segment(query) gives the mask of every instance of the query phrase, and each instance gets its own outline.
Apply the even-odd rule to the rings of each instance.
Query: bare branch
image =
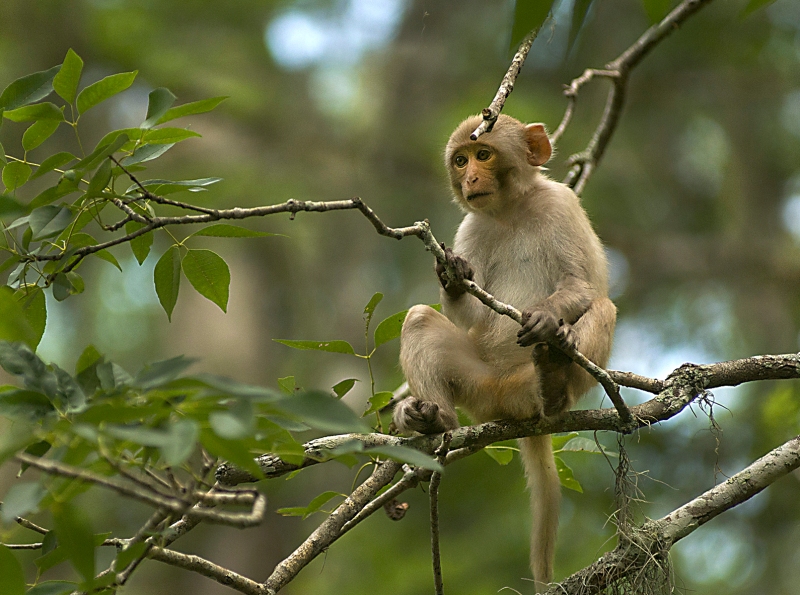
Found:
[[[565,88],[564,94],[568,99],[567,109],[554,137],[559,138],[573,115],[578,89],[595,76],[603,76],[612,79],[612,85],[608,95],[604,112],[586,149],[582,152],[572,156],[568,161],[572,167],[563,181],[580,195],[594,170],[600,161],[611,137],[617,126],[627,92],[628,77],[630,72],[655,46],[672,32],[678,29],[679,25],[712,0],[684,0],[658,23],[647,30],[625,51],[602,70],[588,69]]]
[[[439,538],[438,491],[441,479],[441,472],[436,471],[432,474],[429,487],[430,518],[432,559],[435,590],[436,595],[444,595]],[[452,433],[448,431],[443,434],[441,444],[436,452],[438,462],[442,465],[445,463],[451,440],[452,440]]]
[[[327,518],[293,553],[279,564],[264,584],[265,594],[274,595],[297,575],[297,573],[342,535],[342,529],[345,523],[350,520],[372,500],[377,492],[391,481],[400,468],[400,464],[393,461],[387,461],[376,467],[371,476],[357,488]]]
[[[524,38],[512,60],[511,64],[503,78],[496,94],[490,105],[482,110],[483,121],[470,136],[471,141],[477,140],[481,134],[491,131],[504,106],[506,100],[512,91],[517,78],[533,43],[538,33],[539,29],[535,29]]]
[[[800,467],[800,436],[797,436],[759,459],[745,469],[691,501],[658,520],[648,522],[632,532],[630,539],[623,540],[617,548],[605,554],[594,563],[569,577],[561,583],[550,588],[547,593],[563,595],[598,593],[633,572],[642,570],[654,560],[662,559],[675,543],[718,515],[746,501],[782,477]]]

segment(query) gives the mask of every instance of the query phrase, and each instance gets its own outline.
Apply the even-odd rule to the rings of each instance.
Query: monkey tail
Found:
[[[546,435],[523,438],[519,441],[521,457],[524,465],[531,497],[532,524],[530,558],[531,569],[533,573],[537,593],[546,589],[546,585],[552,580],[560,501],[560,484],[552,448],[551,436]]]

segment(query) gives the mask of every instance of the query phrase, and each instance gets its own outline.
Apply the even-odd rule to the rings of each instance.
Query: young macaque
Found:
[[[550,179],[539,170],[553,152],[543,124],[525,124],[501,114],[492,131],[470,141],[482,117],[474,115],[460,124],[447,143],[445,156],[455,200],[466,214],[457,232],[453,249],[444,250],[456,279],[446,274],[444,266],[437,265],[444,315],[425,305],[411,307],[402,329],[400,361],[412,395],[399,404],[393,417],[401,431],[436,433],[458,427],[455,405],[462,407],[477,421],[554,417],[570,409],[594,383],[590,375],[564,355],[561,349],[573,346],[596,364],[605,367],[610,353],[617,310],[608,297],[608,267],[604,250],[573,190]],[[532,515],[531,566],[538,591],[551,581],[560,496],[560,487],[549,435],[524,438],[519,443],[531,493]],[[464,290],[464,279],[473,280],[499,300],[523,309],[524,326],[494,312]]]

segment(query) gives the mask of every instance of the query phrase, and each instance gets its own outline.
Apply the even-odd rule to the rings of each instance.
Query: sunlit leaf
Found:
[[[75,165],[74,169],[78,171],[91,171],[96,167],[105,159],[120,149],[124,144],[128,142],[129,137],[124,131],[120,131],[116,134],[113,134],[109,141],[101,140],[91,154],[84,158]]]
[[[567,434],[555,436],[555,435],[551,437],[552,447],[554,451],[559,451],[566,444],[573,439],[580,435],[576,432],[572,432]]]
[[[293,376],[287,376],[289,377],[279,378],[278,380],[278,384],[282,391],[289,395],[294,394],[296,388],[295,377]]]
[[[183,191],[203,191],[208,186],[222,181],[223,178],[213,177],[190,180],[175,181],[156,179],[146,180],[141,182],[142,186],[154,194],[162,196]],[[133,184],[126,190],[125,194],[138,193],[140,189],[137,184]]]
[[[161,124],[171,120],[190,115],[204,113],[212,110],[228,97],[226,96],[211,98],[188,103],[175,107],[170,108],[158,121],[157,124]]]
[[[34,349],[37,347],[45,330],[47,317],[46,302],[43,289],[38,287],[28,288],[19,288],[14,296],[21,305],[25,319],[28,323],[33,331],[33,342],[29,345]]]
[[[230,273],[228,266],[222,258],[215,253],[209,250],[190,249],[182,261],[182,270],[194,288],[202,295],[220,307],[226,313],[227,305],[229,295]]]
[[[0,291],[0,341],[23,342],[33,348],[37,345],[40,338],[39,329],[34,329],[26,316],[24,307],[14,295],[14,291],[8,287],[2,287]]]
[[[376,292],[372,297],[366,306],[364,310],[366,328],[370,327],[369,326],[376,307],[384,297],[382,293]]]
[[[62,65],[58,65],[48,70],[34,73],[20,78],[14,81],[7,86],[0,95],[0,110],[11,110],[40,100],[48,95],[53,89],[53,80],[60,69]]]
[[[328,341],[305,341],[285,340],[273,339],[274,341],[293,348],[301,350],[313,350],[340,353],[349,354],[356,354],[353,348],[348,342],[340,340]]]
[[[77,106],[78,112],[82,114],[94,106],[125,90],[133,83],[138,71],[121,73],[108,76],[84,88],[77,96]]]
[[[181,276],[181,258],[179,246],[172,246],[164,253],[157,263],[154,270],[154,282],[155,288],[159,301],[167,315],[171,322],[171,315],[176,304],[179,292]]]
[[[75,99],[83,67],[83,60],[70,48],[68,50],[60,70],[53,80],[53,88],[58,95],[68,103],[72,103]]]
[[[506,446],[493,445],[485,447],[484,452],[501,465],[508,465],[513,459],[514,452],[518,450],[517,448]]]
[[[142,123],[141,127],[146,129],[152,127],[168,110],[175,103],[176,97],[169,89],[161,87],[150,92],[149,96],[146,120]]]

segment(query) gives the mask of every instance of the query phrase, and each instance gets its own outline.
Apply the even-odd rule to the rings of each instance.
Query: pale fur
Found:
[[[604,251],[575,193],[569,188],[546,177],[537,166],[529,164],[524,125],[502,114],[493,131],[472,142],[468,137],[480,121],[479,115],[467,119],[454,131],[444,153],[456,201],[466,214],[456,234],[453,252],[471,264],[475,282],[499,300],[527,310],[545,310],[573,325],[578,349],[598,365],[605,366],[610,352],[616,311],[608,296],[607,264]],[[462,406],[478,421],[531,418],[543,414],[539,371],[531,358],[531,349],[517,345],[518,323],[491,310],[468,293],[453,298],[442,289],[443,315],[426,306],[412,307],[402,328],[400,361],[415,399],[438,404],[438,424],[446,429],[458,426],[454,406]],[[522,458],[528,478],[533,518],[531,541],[531,566],[538,590],[551,580],[558,518],[560,488],[549,436],[538,436],[520,440]],[[477,150],[488,147],[496,156],[489,170],[494,178],[482,180],[481,164],[456,169],[453,159],[460,151]],[[591,376],[574,364],[568,365],[565,411],[594,384]],[[465,175],[472,176],[476,188],[491,190],[488,196],[467,201]],[[404,401],[395,412],[395,424],[402,430],[409,430],[408,406]]]

